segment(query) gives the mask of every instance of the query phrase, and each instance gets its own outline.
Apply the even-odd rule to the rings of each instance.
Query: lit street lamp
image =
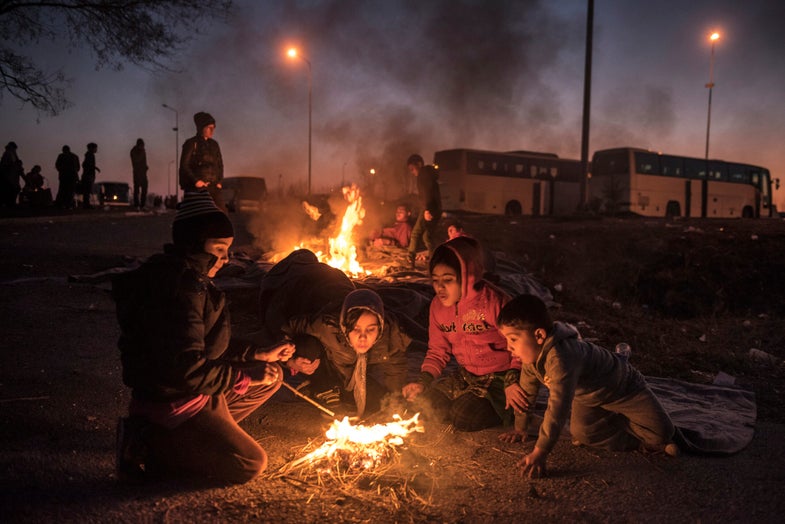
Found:
[[[175,131],[176,140],[175,141],[175,187],[175,204],[178,200],[179,172],[178,166],[179,168],[179,113],[176,109],[171,107],[165,103],[161,106],[172,111],[175,113],[176,122],[173,131]],[[168,190],[171,192],[171,189]]]
[[[712,91],[714,86],[713,77],[714,52],[715,46],[715,42],[720,38],[720,34],[718,32],[714,32],[708,37],[711,42],[710,68],[709,82],[704,86],[709,89],[708,104],[707,131],[706,136],[705,159],[708,160],[709,156],[709,141],[710,131],[711,113]]]
[[[288,56],[293,59],[298,58],[305,62],[308,67],[308,167],[307,190],[307,194],[311,195],[311,148],[312,126],[312,74],[310,61],[304,56],[298,53],[297,48],[290,48],[287,52]]]

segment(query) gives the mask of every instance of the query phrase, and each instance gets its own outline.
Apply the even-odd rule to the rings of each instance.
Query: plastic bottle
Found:
[[[615,347],[615,352],[621,356],[623,360],[628,361],[631,355],[631,348],[629,344],[625,342],[619,342]]]

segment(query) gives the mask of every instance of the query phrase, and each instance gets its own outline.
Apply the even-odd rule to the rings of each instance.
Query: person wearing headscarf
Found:
[[[355,408],[358,417],[377,411],[382,407],[382,399],[388,395],[399,396],[402,386],[406,383],[407,369],[406,350],[412,339],[401,330],[395,316],[385,310],[381,297],[371,289],[357,289],[346,294],[338,312],[329,307],[312,316],[300,316],[291,319],[283,329],[284,333],[293,339],[306,334],[318,340],[322,349],[318,354],[319,363],[316,370],[300,369],[304,373],[320,376],[333,377],[332,391],[344,402]],[[301,354],[300,346],[295,343],[296,348],[293,362],[297,362]]]

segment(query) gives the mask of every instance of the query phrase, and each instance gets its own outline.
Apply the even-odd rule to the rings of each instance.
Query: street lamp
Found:
[[[307,189],[307,193],[310,197],[311,191],[311,153],[312,131],[312,74],[310,61],[304,56],[300,54],[296,48],[289,48],[287,54],[291,59],[299,58],[307,64],[308,68],[308,168]]]
[[[705,158],[707,161],[709,157],[709,141],[710,131],[711,113],[712,91],[714,86],[713,77],[714,52],[716,41],[720,38],[720,34],[717,31],[708,36],[711,43],[710,66],[709,82],[704,86],[709,89],[708,104],[707,130],[706,135]]]
[[[179,113],[177,109],[170,107],[165,103],[161,106],[172,111],[175,113],[176,123],[174,129],[176,137],[175,146],[175,178],[178,179],[179,175]],[[177,180],[174,185],[175,187],[175,204],[178,200],[178,189],[179,183]]]

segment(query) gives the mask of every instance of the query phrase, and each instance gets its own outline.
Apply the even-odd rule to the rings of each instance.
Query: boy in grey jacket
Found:
[[[570,429],[574,443],[618,451],[632,450],[663,451],[674,456],[679,450],[672,442],[675,430],[669,416],[647,385],[642,375],[621,356],[581,339],[579,333],[570,325],[552,321],[545,305],[540,298],[532,295],[520,295],[511,301],[500,311],[496,326],[507,340],[507,349],[522,362],[520,385],[524,391],[529,407],[534,405],[540,382],[549,389],[548,403],[534,450],[518,462],[522,474],[534,478],[544,475],[547,454],[552,450],[566,421],[570,416]],[[516,411],[514,429],[501,435],[500,439],[509,442],[523,441],[530,421],[530,413]]]

